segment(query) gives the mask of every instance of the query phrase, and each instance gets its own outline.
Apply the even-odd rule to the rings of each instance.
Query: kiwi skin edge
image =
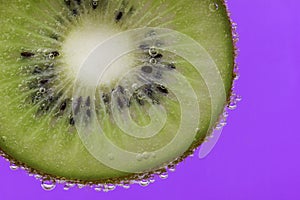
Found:
[[[8,161],[16,166],[21,168],[27,171],[27,173],[39,175],[41,178],[41,180],[50,180],[54,182],[64,181],[70,183],[88,185],[93,186],[91,185],[104,184],[112,184],[131,183],[131,181],[139,181],[151,178],[155,174],[160,174],[166,172],[166,168],[175,166],[189,156],[193,154],[198,147],[206,140],[208,136],[212,135],[214,128],[210,130],[209,130],[208,134],[204,137],[199,138],[197,141],[193,142],[187,151],[181,156],[172,162],[171,163],[167,163],[162,167],[158,169],[144,173],[139,173],[131,174],[127,176],[124,176],[120,178],[113,178],[97,180],[88,181],[76,179],[67,179],[63,177],[56,176],[39,171],[29,167],[27,164],[16,160],[11,156],[5,152],[0,148],[0,155]],[[235,26],[233,26],[234,23],[230,17],[230,13],[226,4],[225,0],[220,0],[220,2],[226,9],[229,22],[231,24],[230,29],[231,27],[231,33],[230,37],[232,38],[233,50],[233,67],[231,83],[232,87],[228,93],[227,100],[224,105],[224,109],[226,110],[231,101],[230,100],[233,93],[234,93],[233,88],[234,81],[236,80],[238,75],[236,71],[237,67],[236,59],[238,50],[237,47],[237,42],[238,40]],[[220,116],[219,120],[215,123],[214,127],[220,122],[221,116]]]

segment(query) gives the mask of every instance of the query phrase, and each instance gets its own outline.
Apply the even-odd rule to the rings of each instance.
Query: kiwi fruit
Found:
[[[145,186],[154,175],[166,176],[166,168],[172,168],[195,150],[214,130],[230,100],[234,78],[235,40],[231,21],[224,0],[54,0],[50,1],[34,0],[19,0],[18,2],[2,1],[0,5],[0,105],[0,153],[15,166],[22,167],[42,179],[45,189],[51,189],[51,183],[65,181],[70,184],[106,186],[106,190],[114,188],[114,184],[126,185],[137,182]]]

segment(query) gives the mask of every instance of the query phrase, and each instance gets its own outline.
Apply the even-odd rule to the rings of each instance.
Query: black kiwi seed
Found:
[[[31,52],[21,52],[21,56],[25,58],[29,58],[34,56],[35,54]]]
[[[50,81],[47,79],[42,79],[44,80],[40,80],[39,83],[42,85],[44,85]]]
[[[104,93],[103,95],[102,93],[102,99],[105,104],[109,104],[110,100],[110,98],[108,94]]]
[[[81,5],[81,0],[73,0],[79,5]]]
[[[60,111],[64,111],[66,109],[67,105],[66,100],[65,100],[61,103],[60,107]]]
[[[117,89],[117,91],[121,93],[121,94],[125,94],[125,90],[123,86],[118,86]]]
[[[77,115],[80,110],[81,103],[82,101],[82,97],[78,97],[80,98],[77,98],[74,110],[74,114]]]
[[[117,103],[120,109],[122,109],[124,106],[124,104],[120,97],[117,98]]]
[[[133,97],[139,105],[143,106],[144,104],[145,106],[144,96],[140,93],[135,93],[134,92]]]
[[[75,126],[75,121],[73,117],[70,117],[69,122],[69,124],[73,126],[74,124]]]
[[[155,73],[155,78],[160,79],[162,79],[162,73],[159,71],[157,71],[156,75]]]
[[[118,22],[120,21],[123,16],[123,12],[120,11],[116,13],[118,14],[115,15],[115,21]]]
[[[149,84],[145,86],[143,90],[146,95],[151,98],[153,97],[153,93],[152,86],[153,85]]]
[[[66,0],[64,1],[67,6],[70,6],[71,5],[71,1],[70,0]]]
[[[73,9],[72,12],[73,16],[77,16],[78,14],[78,10],[77,9]]]
[[[143,92],[152,100],[153,104],[159,104],[159,100],[157,96],[155,96],[155,93],[153,89],[153,85],[152,84],[148,84],[143,88]]]
[[[90,105],[90,96],[88,96],[86,101],[85,104],[88,108]]]
[[[153,70],[151,66],[144,66],[140,69],[144,72],[147,73],[152,73]]]
[[[87,109],[86,111],[86,115],[90,118],[91,117],[91,113],[90,109]]]
[[[159,53],[156,55],[151,57],[156,59],[160,59],[164,56],[163,55]]]
[[[40,67],[36,66],[33,70],[32,74],[38,74],[42,73],[42,69]]]
[[[164,86],[163,85],[159,85],[155,88],[157,88],[159,92],[166,94],[170,93],[169,92],[168,89]]]
[[[55,57],[59,56],[60,55],[58,51],[54,51],[50,53]]]
[[[169,63],[167,66],[168,69],[176,69],[176,67],[173,63]]]
[[[49,37],[55,40],[58,40],[58,36],[56,35],[52,35]]]

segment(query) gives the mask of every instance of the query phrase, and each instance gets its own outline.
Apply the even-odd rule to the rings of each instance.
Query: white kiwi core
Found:
[[[79,70],[80,70],[81,66],[95,48],[100,45],[107,40],[120,32],[117,28],[107,25],[96,26],[91,23],[87,22],[83,22],[82,24],[73,27],[63,43],[62,47],[64,62],[66,63],[68,70],[73,78],[75,79]],[[98,63],[97,67],[101,68],[102,74],[101,82],[108,85],[114,80],[115,80],[128,70],[128,66],[133,62],[128,57],[116,60],[109,66],[102,65],[102,62]],[[112,52],[116,49],[121,48],[119,43],[113,43],[108,48],[97,50],[99,58],[103,57],[103,55],[107,53]],[[85,76],[85,81],[89,81],[89,76]],[[93,74],[93,71],[88,72]],[[99,69],[96,70],[99,72]],[[130,40],[130,38],[127,39]]]

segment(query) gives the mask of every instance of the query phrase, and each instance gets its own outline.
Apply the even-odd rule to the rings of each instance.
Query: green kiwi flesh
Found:
[[[186,0],[182,1],[170,0],[85,0],[58,0],[52,1],[22,0],[17,3],[6,1],[0,2],[0,105],[0,148],[7,157],[17,165],[25,166],[31,171],[55,179],[62,179],[84,183],[116,183],[126,180],[135,179],[141,174],[147,175],[165,168],[168,164],[181,161],[190,152],[204,141],[206,137],[211,131],[210,123],[216,124],[230,96],[234,75],[233,71],[235,51],[232,36],[232,26],[223,0]],[[166,28],[174,30],[190,37],[199,43],[208,53],[216,65],[221,76],[226,94],[226,99],[218,105],[218,116],[211,116],[211,101],[208,88],[204,80],[190,63],[179,57],[172,58],[164,54],[162,59],[167,58],[167,65],[182,74],[189,81],[197,96],[201,117],[195,138],[189,149],[184,149],[185,153],[178,154],[166,151],[164,159],[158,161],[157,166],[142,171],[128,172],[114,169],[105,165],[98,160],[86,149],[77,133],[75,121],[72,115],[72,103],[83,100],[73,99],[73,88],[76,77],[76,68],[80,67],[75,57],[82,57],[80,49],[84,43],[93,43],[98,31],[104,31],[100,34],[103,41],[112,35],[128,30],[145,27]],[[102,119],[100,123],[106,135],[116,146],[138,153],[149,152],[163,147],[171,141],[180,123],[180,106],[172,94],[163,87],[154,84],[158,102],[162,102],[168,114],[166,124],[158,135],[152,138],[134,138],[125,134],[113,123],[105,106],[99,112]],[[130,110],[135,113],[133,117],[137,124],[144,125],[149,124],[149,116],[144,114],[151,104],[137,100],[131,102]],[[114,83],[109,83],[103,87],[99,87],[102,99],[113,90],[121,89]],[[146,65],[140,71],[150,70]],[[179,151],[184,147],[178,146]],[[145,56],[142,50],[141,57]]]

